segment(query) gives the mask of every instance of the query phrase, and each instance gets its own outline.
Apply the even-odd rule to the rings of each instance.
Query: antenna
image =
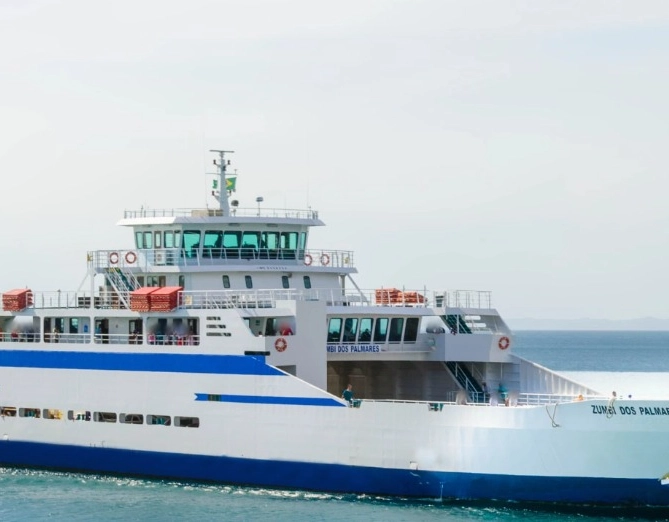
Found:
[[[219,168],[217,173],[219,179],[214,181],[214,186],[211,194],[218,200],[222,215],[226,216],[230,215],[230,208],[228,202],[228,195],[226,173],[227,168],[230,164],[230,160],[225,160],[225,154],[230,154],[235,152],[233,151],[219,150],[209,150],[219,155],[219,160],[214,159],[213,162]],[[216,190],[218,184],[218,193]]]

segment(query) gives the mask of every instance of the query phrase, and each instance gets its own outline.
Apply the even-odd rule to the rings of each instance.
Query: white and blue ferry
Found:
[[[488,291],[379,289],[364,290],[355,283],[355,252],[311,248],[311,228],[324,225],[316,211],[240,207],[231,197],[228,151],[216,151],[215,208],[126,211],[119,225],[131,228],[133,241],[125,248],[91,251],[87,257],[87,281],[79,291],[42,292],[24,287],[3,292],[0,320],[0,464],[288,488],[417,497],[669,506],[669,490],[662,481],[669,470],[669,400],[625,400],[604,394],[513,354],[514,335],[494,308]],[[353,397],[341,392],[351,384]]]

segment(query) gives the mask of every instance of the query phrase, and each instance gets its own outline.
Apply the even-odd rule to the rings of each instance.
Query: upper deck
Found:
[[[177,224],[204,224],[209,223],[213,224],[242,223],[265,223],[269,225],[280,225],[324,226],[324,222],[320,220],[317,211],[308,209],[246,208],[233,207],[228,214],[221,209],[211,208],[187,208],[155,209],[125,210],[123,218],[117,223],[122,226]]]

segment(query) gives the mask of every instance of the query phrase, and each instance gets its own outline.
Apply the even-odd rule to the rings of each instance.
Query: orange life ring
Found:
[[[278,352],[282,352],[286,350],[288,346],[287,342],[283,337],[279,337],[275,342],[274,344],[275,348]]]
[[[330,261],[330,257],[329,255],[324,253],[324,254],[321,255],[320,260],[321,264],[324,266],[325,266],[329,265]]]
[[[311,255],[309,254],[305,254],[304,259],[304,264],[307,266],[311,265],[313,261],[313,259]]]
[[[130,251],[125,254],[125,260],[127,264],[134,264],[137,259],[137,255],[132,251]]]
[[[109,254],[109,262],[113,265],[117,264],[119,260],[119,255],[117,252],[113,252]]]
[[[506,350],[510,345],[510,340],[508,337],[504,336],[499,339],[498,344],[499,349],[504,350]]]

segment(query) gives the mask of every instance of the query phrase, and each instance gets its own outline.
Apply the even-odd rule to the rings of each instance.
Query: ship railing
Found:
[[[361,305],[397,306],[414,306],[421,307],[433,306],[439,308],[444,307],[478,309],[492,309],[491,291],[467,290],[429,291],[425,288],[419,289],[381,288],[372,290],[367,289],[358,291],[347,290],[346,295],[350,306]]]
[[[277,301],[325,301],[330,305],[343,305],[347,302],[345,295],[338,289],[312,289],[308,290],[288,289],[260,289],[252,290],[185,291],[181,292],[180,307],[189,309],[228,308],[275,308]]]
[[[119,277],[129,277],[132,268],[137,268],[149,272],[153,267],[172,266],[214,266],[224,264],[245,263],[253,263],[254,266],[268,264],[274,269],[275,265],[297,266],[304,265],[308,266],[338,268],[349,268],[354,266],[354,252],[349,250],[319,249],[275,249],[246,246],[231,248],[205,246],[194,248],[116,249],[92,251],[88,253],[89,266],[98,271],[104,271],[110,274],[120,272]]]
[[[222,209],[183,208],[163,209],[143,209],[137,210],[125,210],[124,219],[158,218],[167,217],[220,217],[224,216]],[[250,208],[232,208],[229,214],[232,217],[254,217],[295,219],[314,220],[318,220],[318,211],[307,209]]]
[[[504,407],[507,405],[502,401],[479,401],[473,400],[461,401],[461,391],[452,391],[444,394],[443,400],[428,401],[420,400],[380,399],[371,399],[359,398],[355,400],[355,407],[364,407],[364,403],[372,403],[376,402],[383,403],[412,404],[422,404],[426,405],[428,410],[433,411],[441,411],[444,405],[465,405],[486,407],[491,406],[499,406]],[[594,399],[606,399],[606,397],[591,395],[565,395],[525,393],[521,393],[516,400],[509,403],[508,407],[527,406],[539,406],[577,402]]]

